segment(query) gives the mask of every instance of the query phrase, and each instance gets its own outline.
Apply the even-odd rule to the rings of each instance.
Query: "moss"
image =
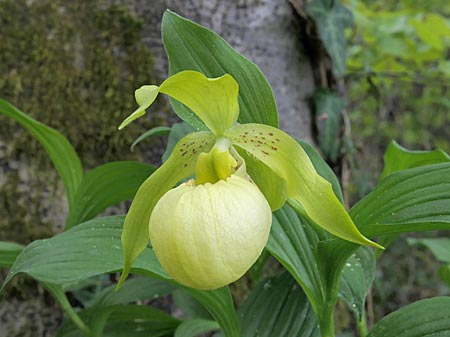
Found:
[[[28,1],[24,0],[0,0],[0,97],[9,101],[31,116],[63,133],[74,146],[86,168],[91,168],[99,164],[113,160],[137,159],[140,155],[139,149],[134,154],[129,151],[130,144],[137,136],[153,125],[149,119],[143,119],[121,132],[117,132],[117,127],[125,116],[134,110],[135,104],[133,94],[135,89],[144,84],[157,82],[152,75],[153,64],[151,52],[142,41],[143,21],[135,17],[124,7],[100,5],[100,1],[86,0],[71,1],[57,0]],[[26,189],[36,188],[43,190],[53,187],[48,185],[48,173],[53,167],[39,143],[15,122],[0,116],[0,143],[8,144],[9,150],[6,157],[9,161],[23,162],[23,158],[33,158],[31,166],[39,169],[28,174],[36,177],[34,183]],[[6,227],[24,230],[46,225],[40,218],[40,194],[32,198],[18,184],[17,177],[10,171],[0,193],[1,208],[7,211],[0,223],[2,238],[5,238]],[[41,236],[21,233],[20,237],[30,239]],[[27,200],[22,205],[19,200]]]

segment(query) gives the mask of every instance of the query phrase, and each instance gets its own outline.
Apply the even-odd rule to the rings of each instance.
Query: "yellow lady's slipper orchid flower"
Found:
[[[213,289],[227,285],[242,276],[258,258],[268,239],[271,222],[271,212],[281,207],[289,197],[300,202],[309,218],[315,223],[338,237],[360,244],[380,246],[362,236],[332,190],[331,184],[316,172],[309,158],[298,142],[277,128],[259,124],[239,124],[238,83],[228,74],[218,78],[210,79],[196,71],[183,71],[168,78],[159,87],[154,85],[144,86],[136,91],[136,100],[140,107],[121,124],[120,129],[144,114],[160,92],[165,93],[187,106],[201,119],[210,131],[200,131],[189,134],[180,140],[167,161],[141,185],[126,217],[122,237],[122,241],[125,257],[124,268],[119,285],[124,281],[138,255],[145,249],[149,237],[158,259],[168,274],[181,284],[200,289]],[[195,179],[173,188],[180,181],[195,174]]]

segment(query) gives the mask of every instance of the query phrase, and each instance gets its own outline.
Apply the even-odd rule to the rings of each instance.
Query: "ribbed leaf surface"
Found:
[[[272,337],[276,336],[291,337],[316,337],[320,336],[316,318],[309,302],[304,293],[289,273],[286,273],[276,278],[265,279],[253,290],[239,311],[242,325],[241,332],[241,337]]]
[[[91,219],[96,216],[107,208],[127,199],[131,199],[135,194],[140,185],[144,182],[146,178],[154,172],[155,167],[143,163],[130,161],[120,161],[116,162],[112,162],[96,167],[84,176],[76,192],[74,205],[70,210],[66,223],[66,229]]]
[[[278,115],[274,96],[271,88],[265,77],[256,65],[234,50],[224,39],[214,32],[182,17],[170,11],[166,11],[163,17],[162,26],[162,35],[164,44],[169,60],[169,71],[171,75],[184,70],[196,70],[211,78],[221,76],[227,73],[233,76],[239,84],[239,105],[240,109],[239,122],[244,123],[253,122],[278,126]],[[172,104],[177,114],[188,123],[197,128],[204,128],[203,124],[193,112],[178,102],[172,99]]]
[[[416,302],[400,309],[381,319],[373,328],[366,337],[446,337],[450,336],[450,297],[437,297]]]

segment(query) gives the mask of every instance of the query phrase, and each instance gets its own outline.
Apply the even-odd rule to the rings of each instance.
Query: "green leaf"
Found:
[[[192,295],[191,295],[183,289],[181,288],[176,290],[172,293],[172,297],[174,300],[176,305],[183,313],[183,317],[190,319],[197,318],[201,318],[209,320],[211,319],[211,316],[204,306],[194,299]]]
[[[64,292],[63,288],[59,285],[44,283],[45,287],[56,300],[65,314],[69,317],[74,325],[87,336],[90,336],[91,333],[89,328],[75,311],[69,302]]]
[[[338,1],[320,0],[314,0],[306,3],[306,11],[314,20],[324,45],[333,62],[333,71],[337,77],[343,76],[346,71],[346,44],[345,29],[351,27],[353,19],[352,13]]]
[[[240,109],[239,122],[243,123],[254,122],[272,125],[276,127],[278,123],[278,115],[273,92],[268,82],[258,67],[233,49],[229,44],[218,35],[210,30],[184,18],[170,11],[166,11],[163,17],[162,26],[162,32],[163,42],[169,58],[169,73],[174,74],[184,70],[197,70],[211,78],[229,74],[239,83],[239,105]],[[179,116],[188,123],[197,128],[203,128],[202,124],[189,109],[172,100],[172,105]]]
[[[450,264],[445,264],[447,265],[442,265],[439,269],[439,275],[444,282],[450,287]]]
[[[446,263],[450,263],[450,239],[442,237],[443,238],[419,238],[421,239],[413,238],[407,238],[407,242],[411,245],[416,244],[422,245],[426,247],[431,250],[436,259],[442,262]]]
[[[286,273],[276,278],[272,278],[261,281],[256,288],[252,291],[247,299],[239,310],[239,315],[241,319],[241,337],[271,337],[275,336],[292,337],[319,337],[320,333],[318,327],[316,318],[310,304],[302,290],[288,273]]]
[[[163,281],[146,277],[138,277],[126,281],[120,291],[116,292],[113,286],[109,286],[98,293],[87,303],[88,309],[81,311],[80,314],[88,324],[94,336],[101,336],[110,314],[117,310],[119,304],[126,304],[137,301],[150,300],[164,296],[170,293],[176,286]],[[72,331],[75,327],[73,323],[66,320],[60,330],[60,335]]]
[[[10,242],[0,241],[0,268],[4,267],[8,268],[12,266],[14,262],[17,257],[21,252],[23,249],[25,247],[21,245],[16,243]]]
[[[35,241],[28,245],[17,258],[14,264],[11,268],[3,285],[2,290],[12,278],[19,274],[24,273],[39,281],[57,284],[70,284],[94,276],[120,270],[123,263],[123,254],[120,244],[120,238],[123,221],[123,216],[114,216],[94,219],[79,225],[49,239]],[[159,264],[152,250],[148,247],[137,260],[134,266],[137,272],[157,277],[166,280],[170,280]]]
[[[341,144],[341,132],[342,116],[341,114],[344,108],[344,100],[342,96],[335,92],[323,89],[315,92],[314,96],[315,118],[315,122],[317,127],[319,144],[324,154],[334,162],[336,161],[340,154]]]
[[[120,244],[120,237],[122,229],[123,217],[119,216],[94,219],[72,228],[50,239],[39,240],[35,241],[26,247],[16,260],[5,280],[1,290],[7,285],[12,278],[19,274],[24,273],[39,281],[57,284],[68,284],[101,274],[119,271],[123,265],[123,254]],[[189,293],[209,311],[214,319],[220,324],[226,337],[238,337],[239,323],[235,314],[232,298],[228,287],[218,289],[214,291],[201,291],[182,287]],[[174,283],[162,269],[151,248],[147,247],[136,260],[133,266],[133,271],[137,273]],[[110,303],[108,299],[103,301]]]
[[[431,250],[436,259],[446,264],[440,266],[439,270],[439,274],[442,280],[450,286],[450,238],[424,238],[420,239],[412,238],[407,238],[407,242],[411,245],[416,244],[422,245],[426,247]]]
[[[375,256],[371,248],[367,247],[360,247],[347,261],[343,269],[342,277],[340,285],[339,296],[348,304],[350,309],[354,312],[358,320],[361,321],[365,305],[365,299],[375,277],[376,267],[376,261]]]
[[[128,305],[122,306],[119,305],[115,306],[103,307],[93,311],[91,308],[81,311],[80,316],[91,323],[93,333],[92,337],[160,337],[171,336],[180,323],[180,321],[162,311],[149,306],[137,305]],[[59,331],[56,337],[86,337],[78,330],[76,330],[72,324],[65,322]]]
[[[380,247],[380,246],[361,235],[354,223],[334,193],[331,184],[318,174],[305,151],[294,139],[282,131],[266,125],[250,123],[236,126],[228,130],[225,135],[232,140],[233,144],[247,151],[270,168],[276,174],[287,182],[287,195],[301,203],[309,217],[313,222],[335,235],[355,243]]]
[[[388,176],[379,183],[374,190],[355,205],[350,211],[353,220],[366,235],[373,236],[405,232],[445,229],[450,229],[450,163],[441,163],[413,168],[397,172]]]
[[[129,161],[120,161],[116,162],[112,162],[96,167],[84,176],[75,195],[74,206],[70,209],[66,223],[67,229],[93,218],[110,206],[116,205],[118,203],[132,198],[135,194],[139,187],[155,170],[153,166],[142,163]]]
[[[434,297],[436,298],[427,299],[416,302],[400,309],[390,314],[377,322],[367,337],[397,337],[450,336],[450,297]]]
[[[125,336],[130,337],[152,337],[172,335],[179,324],[180,321],[162,311],[148,306],[129,305],[127,306],[117,306],[111,314],[103,332],[103,337],[121,337]]]
[[[229,287],[225,287],[210,291],[201,291],[194,289],[183,287],[184,289],[208,310],[214,320],[218,322],[225,337],[241,337],[239,333],[239,322],[235,313],[233,301]]]
[[[177,328],[175,332],[174,337],[196,337],[201,334],[211,331],[218,330],[219,326],[217,322],[209,320],[203,319],[189,319],[191,320],[186,320],[181,323]]]
[[[165,135],[170,133],[171,129],[170,127],[163,126],[159,126],[151,129],[147,131],[142,134],[132,143],[131,147],[131,151],[134,151],[135,146],[141,142],[145,139],[151,136],[156,136]]]
[[[186,136],[180,140],[168,160],[143,183],[138,190],[126,217],[122,235],[122,244],[125,256],[123,272],[119,281],[118,288],[127,276],[132,266],[133,262],[137,257],[145,248],[149,241],[149,231],[148,226],[151,213],[154,207],[161,197],[175,185],[179,181],[192,175],[195,171],[195,165],[198,155],[202,152],[206,152],[210,150],[214,143],[214,136],[208,132],[196,132]]]
[[[302,287],[316,313],[318,313],[324,300],[323,293],[324,293],[323,284],[318,266],[315,262],[317,259],[315,251],[320,238],[318,234],[314,229],[311,223],[297,214],[289,205],[285,205],[282,209],[274,212],[272,226],[269,240],[266,247],[269,251],[292,275]]]
[[[450,162],[450,156],[441,150],[427,151],[415,151],[409,150],[403,147],[393,140],[389,145],[384,155],[384,161],[385,165],[381,177],[384,177],[392,173],[402,170],[422,166],[446,162]]]
[[[137,301],[150,300],[166,296],[174,290],[175,288],[174,284],[157,279],[146,277],[135,277],[125,282],[119,291],[115,291],[115,285],[108,286],[99,292],[89,301],[88,306],[91,307],[103,307],[122,304],[126,304]]]
[[[75,193],[81,181],[83,175],[83,171],[80,160],[73,147],[63,135],[57,131],[35,120],[19,110],[4,100],[0,99],[0,113],[14,119],[30,132],[42,145],[48,154],[61,178],[66,191],[70,209],[74,206]]]

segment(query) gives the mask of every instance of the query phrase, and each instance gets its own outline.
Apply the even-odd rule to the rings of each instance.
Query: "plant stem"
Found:
[[[359,334],[360,337],[365,337],[367,334],[368,333],[367,328],[367,324],[365,312],[362,312],[361,319],[360,321],[357,321],[357,330]]]
[[[87,325],[83,321],[75,311],[70,304],[61,286],[59,285],[51,284],[46,282],[42,282],[44,286],[55,299],[59,304],[64,312],[81,331],[87,336],[91,336],[91,332]]]
[[[334,311],[335,301],[330,301],[333,303],[327,302],[325,302],[325,307],[321,313],[320,317],[319,318],[319,323],[321,334],[322,337],[333,337],[335,336],[334,327]]]

